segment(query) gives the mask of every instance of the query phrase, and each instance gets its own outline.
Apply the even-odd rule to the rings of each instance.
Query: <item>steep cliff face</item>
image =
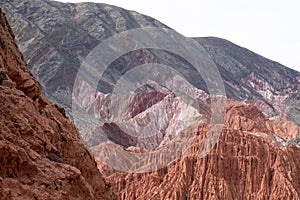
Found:
[[[94,160],[85,147],[74,125],[65,117],[62,109],[53,104],[41,94],[41,89],[40,85],[33,77],[27,68],[27,65],[15,41],[14,35],[2,10],[0,8],[0,125],[0,199],[115,199],[110,187],[105,181],[97,168]]]
[[[295,146],[300,144],[299,137],[296,143],[285,146],[273,136],[272,132],[275,131],[268,125],[272,124],[256,107],[249,105],[236,102],[229,102],[225,126],[219,139],[216,145],[210,153],[204,158],[199,157],[199,153],[203,150],[201,146],[206,133],[207,127],[202,125],[199,128],[198,133],[193,143],[189,149],[179,160],[175,161],[166,167],[154,172],[139,174],[121,173],[110,170],[101,164],[101,160],[99,160],[99,166],[110,180],[116,191],[119,199],[212,199],[300,199],[300,184],[299,179],[300,161],[299,157],[300,149]],[[134,151],[134,148],[128,148],[128,151]],[[288,131],[282,134],[289,135]]]

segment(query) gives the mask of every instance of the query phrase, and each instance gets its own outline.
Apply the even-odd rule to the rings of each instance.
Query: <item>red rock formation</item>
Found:
[[[75,127],[70,121],[63,116],[63,110],[58,108],[41,95],[41,89],[39,83],[36,81],[28,70],[22,55],[17,46],[14,39],[14,35],[7,21],[4,13],[0,9],[0,199],[46,199],[115,199],[112,191],[97,169],[94,159],[85,148],[84,144],[81,140]]]
[[[205,135],[206,127],[199,127],[198,134],[189,149],[180,159],[161,169],[155,172],[140,174],[132,174],[117,172],[108,169],[100,163],[98,165],[103,171],[111,182],[117,193],[118,199],[197,199],[294,199],[300,199],[300,149],[294,146],[290,146],[284,147],[272,137],[272,131],[274,131],[272,124],[256,107],[246,104],[235,102],[228,102],[227,114],[224,128],[218,142],[212,150],[206,157],[200,158],[199,154],[202,149],[201,144]],[[276,124],[276,128],[281,126],[281,134],[290,134],[287,132],[282,132],[282,125]],[[128,150],[135,149],[130,147]],[[261,133],[262,135],[254,133]]]
[[[231,129],[241,130],[250,133],[256,134],[275,135],[280,137],[286,140],[289,140],[295,137],[300,131],[300,127],[296,125],[292,122],[285,119],[269,120],[257,107],[250,104],[245,104],[234,102],[229,102],[227,108],[226,120],[226,125]]]

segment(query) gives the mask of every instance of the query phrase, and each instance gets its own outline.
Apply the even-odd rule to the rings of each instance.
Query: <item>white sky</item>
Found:
[[[239,45],[247,48],[268,58],[300,71],[300,0],[186,0],[184,1],[168,0],[76,0],[59,0],[63,2],[92,2],[105,3],[136,11],[153,17],[184,35],[193,37],[214,36],[227,39]]]

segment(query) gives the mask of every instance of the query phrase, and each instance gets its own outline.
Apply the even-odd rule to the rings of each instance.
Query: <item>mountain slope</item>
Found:
[[[270,90],[273,94],[286,93],[298,90],[299,82],[299,72],[288,68],[278,63],[263,57],[245,48],[240,47],[230,42],[223,39],[211,37],[205,38],[195,38],[195,40],[202,44],[212,57],[217,64],[224,80],[230,82],[235,81],[234,85],[238,87],[241,93],[246,94],[249,92],[242,89],[243,86],[248,85],[247,89],[248,89],[253,93],[258,92],[264,97],[261,93]]]
[[[211,106],[211,97],[203,80],[191,65],[179,55],[159,49],[142,49],[127,53],[114,61],[105,72],[104,78],[99,81],[97,88],[93,88],[89,76],[81,78],[79,84],[73,85],[80,65],[80,57],[84,58],[101,42],[116,33],[145,26],[167,27],[157,21],[135,12],[103,4],[86,3],[78,4],[65,4],[48,0],[14,1],[3,0],[0,4],[7,11],[30,68],[46,90],[46,95],[64,106],[69,114],[71,110],[71,97],[75,98],[79,112],[75,113],[80,120],[76,125],[82,130],[81,134],[88,143],[98,162],[98,166],[113,184],[119,199],[263,199],[299,199],[299,132],[299,128],[287,119],[290,109],[294,112],[298,105],[299,73],[225,40],[217,38],[195,38],[196,41],[204,47],[220,71],[228,98],[245,102],[228,102],[224,129],[216,145],[206,157],[199,157],[199,153],[207,147],[203,143],[210,122]],[[104,143],[127,152],[141,153],[167,149],[168,142],[177,139],[191,121],[197,125],[195,139],[189,149],[178,159],[158,171],[140,174],[124,173],[117,172],[102,164],[101,151],[109,154],[104,159],[120,162],[123,158],[114,151],[106,150]],[[113,99],[112,92],[121,78],[133,69],[148,63],[157,63],[170,66],[181,75],[168,74],[165,86],[146,79],[146,84],[142,84],[128,95]],[[172,90],[177,88],[193,97],[199,103],[195,105],[176,95]],[[138,133],[143,133],[143,128],[151,133],[151,137],[139,137]],[[151,68],[143,74],[160,74],[160,70]],[[97,122],[102,120],[107,121],[104,125]],[[120,163],[127,167],[129,162]],[[23,31],[29,34],[23,36]],[[292,119],[299,119],[293,115]],[[193,130],[187,134],[194,134]]]
[[[83,58],[103,40],[116,33],[129,29],[137,28],[143,26],[154,26],[163,27],[160,23],[153,19],[134,12],[128,12],[123,9],[107,5],[90,3],[74,4],[66,4],[58,2],[46,0],[23,1],[15,0],[13,1],[1,1],[0,5],[7,13],[20,45],[20,48],[28,62],[29,67],[41,83],[44,90],[49,97],[70,106],[70,96],[72,92],[75,77],[80,65],[79,56]]]
[[[70,108],[70,96],[72,92],[74,80],[80,65],[79,57],[84,57],[101,42],[114,34],[124,31],[142,27],[167,27],[153,18],[113,6],[103,4],[87,3],[73,4],[44,0],[22,1],[16,0],[12,1],[1,1],[0,5],[8,12],[10,20],[16,33],[21,49],[29,63],[29,67],[41,83],[48,96],[54,100],[65,104]],[[246,49],[240,47],[225,40],[217,38],[195,38],[208,52],[217,65],[224,81],[228,98],[240,100],[245,100],[254,98],[265,102],[267,109],[273,109],[273,113],[267,110],[268,114],[278,114],[282,109],[271,106],[268,98],[271,94],[278,98],[292,92],[298,91],[300,73],[258,55]],[[130,63],[124,58],[119,58],[111,68],[114,79],[118,79],[118,74],[129,65],[135,66],[148,62],[162,63],[171,66],[177,70],[186,69],[182,74],[188,74],[185,78],[199,89],[205,89],[204,82],[199,80],[195,83],[194,79],[201,79],[201,77],[193,77],[195,73],[185,61],[170,52],[165,52],[158,50],[148,50],[129,55]],[[100,84],[100,90],[106,93],[110,91],[114,84],[112,78]]]
[[[217,65],[220,72],[225,83],[228,83],[226,90],[228,97],[239,100],[245,100],[255,105],[268,116],[272,116],[287,112],[286,110],[289,106],[287,102],[283,101],[292,93],[299,93],[300,77],[300,73],[292,69],[290,69],[276,62],[263,57],[245,48],[240,47],[226,40],[212,37],[207,37],[205,38],[195,38],[196,41],[203,45],[203,46],[209,53]]]
[[[81,140],[75,127],[63,114],[63,109],[53,104],[41,94],[41,89],[39,84],[28,70],[27,65],[14,39],[14,35],[7,21],[5,14],[0,10],[0,125],[0,198],[3,199],[114,199],[114,196],[109,185],[105,181],[95,165],[95,162]]]
[[[169,28],[152,18],[135,12],[104,4],[86,3],[74,4],[57,2],[48,0],[16,1],[3,0],[0,4],[7,12],[26,60],[28,60],[30,70],[41,83],[44,92],[47,97],[63,106],[69,115],[74,114],[74,106],[71,101],[72,97],[77,100],[76,104],[80,109],[75,111],[76,117],[75,122],[89,145],[95,145],[95,141],[89,141],[90,126],[95,126],[95,121],[99,120],[99,113],[105,113],[106,116],[113,111],[107,109],[110,101],[110,95],[123,75],[134,67],[149,63],[157,63],[169,66],[179,73],[182,77],[169,78],[168,82],[173,82],[173,88],[180,88],[184,91],[188,91],[202,101],[200,118],[206,115],[207,106],[206,101],[209,96],[207,86],[203,79],[191,64],[178,55],[160,49],[143,49],[130,52],[118,58],[108,67],[103,76],[99,81],[97,88],[98,95],[94,95],[90,81],[94,74],[88,74],[88,78],[84,77],[80,84],[74,84],[81,63],[81,59],[86,57],[97,45],[114,34],[143,27],[152,27]],[[299,92],[300,73],[265,58],[225,40],[217,38],[195,38],[206,50],[218,68],[223,79],[227,97],[233,99],[250,103],[258,107],[263,113],[269,117],[287,116],[297,124],[297,118],[294,106],[285,101],[291,94]],[[169,88],[163,88],[158,85],[149,84],[140,90],[145,93],[157,91],[164,94],[165,98],[161,98],[152,104],[144,107],[139,113],[159,113],[159,105],[166,105],[165,103],[172,93]],[[156,131],[164,130],[158,141],[154,141],[155,145],[148,146],[143,144],[129,143],[150,149],[159,145],[177,128],[175,124],[181,120],[174,114],[162,123],[158,122],[160,126],[152,129]],[[132,131],[129,127],[139,126],[137,122],[143,120],[136,112],[130,124],[121,125],[125,119],[120,119],[116,116],[110,116],[116,125],[115,130],[125,126],[124,133]],[[100,132],[114,141],[121,141],[115,136],[111,136],[110,132],[114,131],[114,126],[101,127]],[[133,105],[143,105],[143,98],[137,98],[140,94],[135,91],[135,95],[131,96],[126,100]],[[182,99],[172,98],[173,107],[179,103],[184,109],[185,104]],[[132,107],[122,112],[122,116],[128,116]],[[116,102],[115,107],[119,108],[125,100]],[[92,91],[81,96],[79,91]],[[163,114],[159,114],[156,118],[165,118]],[[122,143],[128,145],[127,141]],[[119,134],[123,134],[120,130]]]

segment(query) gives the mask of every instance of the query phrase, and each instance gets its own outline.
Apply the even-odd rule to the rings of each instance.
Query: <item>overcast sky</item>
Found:
[[[186,0],[184,1],[158,0],[89,0],[89,2],[94,2],[105,3],[136,11],[150,16],[157,19],[185,36],[199,37],[206,36],[215,36],[227,39],[237,44],[294,69],[300,70],[300,0]],[[59,0],[63,2],[88,2],[88,0]]]

